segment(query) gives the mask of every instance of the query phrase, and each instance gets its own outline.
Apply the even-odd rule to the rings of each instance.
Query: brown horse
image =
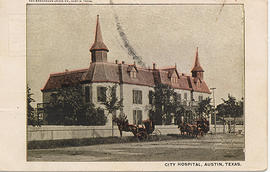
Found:
[[[117,124],[120,134],[121,138],[122,137],[122,133],[123,131],[128,132],[132,132],[135,137],[137,133],[137,126],[135,125],[129,124],[127,119],[122,120],[118,118],[114,118],[113,121],[114,122]]]
[[[132,132],[134,136],[140,139],[147,138],[147,136],[153,132],[155,128],[153,123],[152,121],[148,119],[143,121],[143,126],[141,127],[135,126],[137,125],[129,124],[129,123],[127,119],[114,118],[113,121],[114,122],[117,124],[120,134],[121,138],[122,137],[122,133],[123,131],[128,132]]]
[[[197,123],[193,122],[194,123],[180,123],[178,126],[178,127],[180,130],[180,134],[182,135],[186,135],[190,136],[195,137],[197,138],[199,135],[203,136],[205,134],[209,131],[209,122],[205,119],[200,119],[202,120],[198,120]]]

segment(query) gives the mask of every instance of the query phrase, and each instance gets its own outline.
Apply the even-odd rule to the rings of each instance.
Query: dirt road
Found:
[[[163,141],[130,143],[116,144],[108,144],[87,146],[50,149],[28,150],[28,161],[87,161],[85,162],[94,161],[216,161],[221,160],[225,161],[244,160],[244,136],[240,135],[209,135],[196,139],[182,139]]]

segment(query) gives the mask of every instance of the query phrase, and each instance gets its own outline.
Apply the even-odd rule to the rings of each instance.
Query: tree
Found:
[[[223,103],[217,106],[218,116],[223,117],[223,120],[226,117],[233,117],[234,119],[234,132],[235,130],[236,118],[239,117],[243,116],[243,99],[239,101],[236,100],[236,98],[230,95],[228,95],[228,100],[222,99]],[[230,122],[231,124],[231,119]]]
[[[106,125],[107,118],[104,114],[104,110],[101,108],[97,108],[91,103],[84,103],[83,99],[82,88],[81,86],[76,85],[74,86],[66,87],[56,90],[52,95],[51,93],[51,97],[50,104],[46,105],[45,112],[47,114],[46,119],[48,124],[63,125]]]
[[[105,114],[103,109],[99,107],[97,108],[92,104],[91,104],[87,106],[85,114],[85,122],[82,124],[87,125],[105,125],[107,121],[107,118]]]
[[[177,113],[178,115],[182,108],[182,106],[176,92],[175,93],[174,89],[167,85],[163,84],[159,84],[154,87],[154,93],[153,93],[151,98],[155,101],[152,102],[152,113],[151,118],[153,119],[154,123],[159,125],[163,123],[166,125],[167,125],[171,124],[172,118],[172,113],[176,115]]]
[[[64,87],[51,94],[51,98],[50,103],[47,107],[46,109],[48,114],[47,119],[48,123],[52,124],[69,125],[74,125],[80,123],[78,117],[80,117],[84,111],[85,110],[84,103],[82,97],[82,87],[80,86],[74,86],[70,87]]]
[[[176,109],[175,117],[177,125],[178,124],[179,126],[179,124],[185,122],[181,120],[184,120],[184,117],[187,113],[186,109],[182,106],[180,106],[180,107]],[[180,118],[183,117],[183,119]]]
[[[116,90],[117,86],[116,84],[112,86],[110,86],[107,88],[105,89],[109,90],[109,94],[106,94],[106,100],[103,102],[101,103],[106,107],[104,108],[108,111],[108,115],[111,114],[112,116],[112,137],[113,135],[114,130],[113,123],[113,119],[117,116],[113,116],[113,113],[122,108],[124,106],[122,105],[123,99],[121,99],[119,100],[116,95]]]
[[[119,100],[116,95],[116,91],[117,85],[112,85],[114,86],[110,86],[106,89],[109,90],[109,94],[106,94],[106,100],[103,102],[102,103],[105,107],[109,114],[111,114],[116,111],[123,107],[122,103],[123,101],[123,99],[121,99]]]
[[[30,125],[34,126],[38,125],[37,117],[35,116],[34,109],[31,104],[33,102],[34,102],[36,101],[32,98],[33,94],[32,92],[31,94],[31,89],[27,84],[27,124]]]
[[[211,102],[211,98],[207,97],[209,98],[207,98],[203,100],[198,103],[197,113],[198,113],[200,118],[203,117],[208,118],[210,113],[212,112],[213,108],[214,107],[210,104]]]

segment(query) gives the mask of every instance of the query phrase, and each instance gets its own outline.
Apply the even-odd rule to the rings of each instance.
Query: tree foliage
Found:
[[[233,123],[234,127],[233,129],[235,133],[236,118],[238,117],[242,117],[244,112],[243,105],[244,107],[243,97],[241,100],[237,101],[236,98],[230,95],[228,95],[228,99],[227,100],[223,99],[223,103],[219,104],[216,109],[217,109],[217,116],[219,119],[223,118],[224,126],[225,124],[225,118],[227,117],[232,118],[230,117],[234,118]],[[231,119],[229,119],[229,129],[230,128],[231,124]],[[231,132],[231,129],[228,131]]]
[[[46,120],[48,124],[63,125],[105,125],[107,119],[105,115],[104,114],[104,110],[100,108],[96,108],[92,103],[87,104],[83,102],[82,87],[80,86],[73,86],[71,87],[66,87],[59,89],[53,93],[51,94],[51,98],[50,103],[46,106],[45,111],[47,115]]]
[[[234,118],[243,116],[243,99],[242,99],[239,101],[236,100],[236,98],[230,95],[228,95],[228,99],[227,100],[223,99],[223,103],[219,104],[217,107],[217,115],[221,117],[232,117]]]
[[[116,84],[112,86],[110,86],[107,88],[106,88],[109,92],[110,93],[106,94],[106,100],[103,102],[102,103],[105,107],[109,114],[111,114],[116,111],[123,107],[122,103],[123,101],[123,99],[120,99],[120,101],[117,97],[116,92],[117,85]]]
[[[32,98],[33,94],[32,92],[31,94],[31,89],[27,84],[27,94],[26,92],[27,96],[27,124],[30,125],[34,126],[38,125],[38,120],[36,116],[35,117],[34,109],[31,104],[33,102],[34,102],[36,101]]]
[[[107,121],[107,116],[105,114],[103,109],[99,107],[97,108],[92,104],[91,104],[86,108],[85,115],[85,120],[81,120],[81,124],[88,125],[105,125]]]
[[[172,113],[175,114],[179,114],[183,109],[179,99],[178,98],[177,94],[174,90],[174,89],[167,85],[163,84],[159,84],[154,87],[154,92],[152,96],[153,101],[154,100],[152,104],[152,113],[151,118],[153,119],[154,123],[159,125],[163,123],[166,125],[167,125],[171,124],[172,118]]]
[[[211,104],[211,97],[210,99],[209,97],[199,102],[198,105],[197,112],[200,118],[203,117],[208,118],[210,113],[213,111],[213,106]]]

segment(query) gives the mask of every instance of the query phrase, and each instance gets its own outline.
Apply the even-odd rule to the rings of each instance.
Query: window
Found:
[[[171,80],[172,83],[177,83],[177,77],[172,77]]]
[[[191,96],[191,101],[194,101],[193,94],[193,92],[191,92],[190,98]]]
[[[133,124],[138,125],[142,124],[142,111],[140,110],[133,110]]]
[[[149,104],[152,104],[153,102],[153,91],[150,90],[149,93]]]
[[[106,100],[106,87],[97,87],[97,98],[98,102],[105,102]]]
[[[198,100],[201,101],[203,100],[203,96],[201,94],[199,97],[198,95]]]
[[[177,94],[177,101],[178,99],[181,103],[181,94]]]
[[[187,93],[184,93],[184,99],[187,100]]]
[[[117,91],[115,86],[112,91],[112,95],[113,97],[117,97],[116,93]]]
[[[133,90],[133,104],[142,104],[142,91],[138,90]]]
[[[136,71],[135,70],[130,72],[131,78],[136,78]]]
[[[197,83],[197,87],[200,88],[201,84],[199,80]]]
[[[86,103],[90,102],[90,90],[89,86],[86,86],[85,89],[85,101]]]

